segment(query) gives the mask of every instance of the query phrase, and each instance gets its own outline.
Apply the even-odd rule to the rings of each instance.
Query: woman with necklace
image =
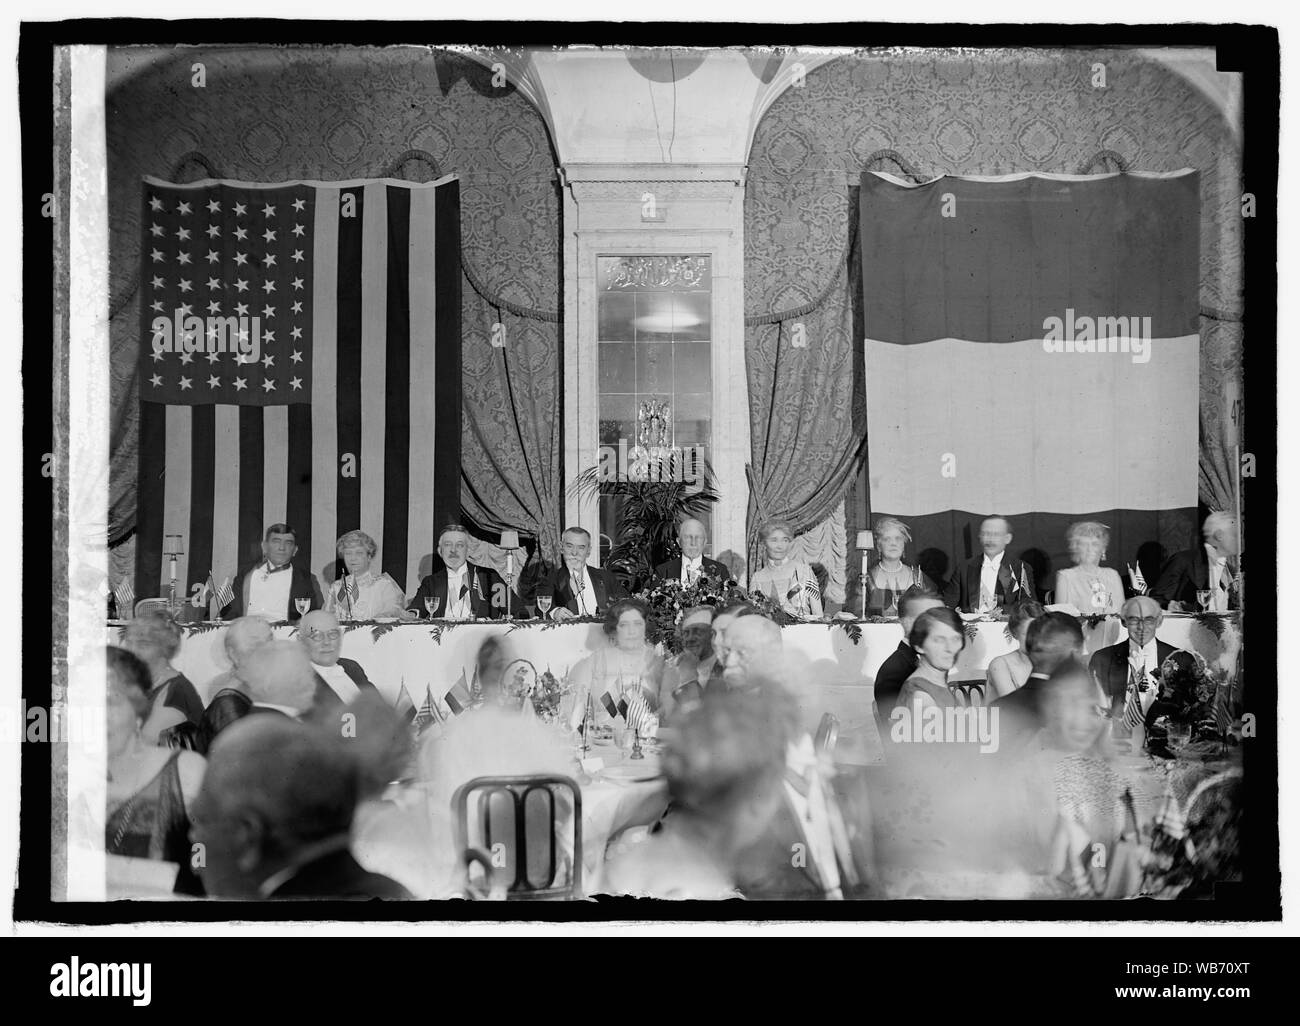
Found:
[[[176,863],[179,869],[175,883],[175,893],[200,895],[204,892],[191,866],[190,821],[188,811],[198,794],[206,764],[203,758],[193,752],[158,748],[145,739],[141,729],[149,706],[150,670],[126,649],[107,648],[107,813],[105,841],[107,854]]]
[[[204,706],[193,685],[184,675],[173,667],[170,661],[180,649],[181,630],[167,613],[160,610],[142,614],[130,622],[125,629],[123,648],[144,663],[148,670],[150,683],[147,693],[147,704],[142,716],[142,736],[145,744],[157,744],[161,732],[187,722],[198,726],[204,714]]]
[[[869,589],[867,607],[867,616],[898,616],[898,600],[907,589],[916,586],[937,593],[935,583],[916,566],[903,562],[906,546],[913,540],[905,523],[891,517],[884,517],[877,522],[873,531],[878,560],[868,573]]]
[[[1070,525],[1066,533],[1066,543],[1074,566],[1056,573],[1054,603],[1073,605],[1082,615],[1117,614],[1124,600],[1123,584],[1117,570],[1099,565],[1105,560],[1110,538],[1107,526],[1097,522],[1078,522]]]
[[[806,561],[790,555],[795,535],[790,525],[783,521],[769,521],[759,531],[766,550],[765,566],[753,575],[750,582],[750,591],[768,595],[788,614],[807,619],[820,619],[823,613],[820,591],[815,573]]]
[[[665,680],[665,659],[645,638],[650,608],[638,598],[627,598],[614,602],[606,614],[604,631],[610,642],[574,668],[575,698],[572,721],[575,726],[581,722],[589,697],[594,724],[623,723],[622,714],[611,716],[604,700],[607,695],[616,709],[620,702],[639,693],[650,711],[657,713],[662,706],[661,695]]]

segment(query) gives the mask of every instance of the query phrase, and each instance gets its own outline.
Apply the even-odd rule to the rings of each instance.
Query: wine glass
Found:
[[[427,596],[424,600],[424,604],[430,620],[434,618],[441,604],[441,598],[438,596]]]
[[[1209,589],[1204,590],[1197,590],[1196,595],[1198,603],[1202,612],[1204,613],[1209,611],[1212,593]]]
[[[1191,724],[1183,722],[1175,722],[1171,720],[1167,723],[1166,744],[1168,749],[1175,757],[1191,742]]]
[[[536,596],[536,601],[539,612],[544,619],[552,605],[553,598],[552,594],[546,593],[538,593]]]
[[[300,616],[306,615],[310,610],[311,602],[310,598],[297,598],[294,600],[295,608]]]

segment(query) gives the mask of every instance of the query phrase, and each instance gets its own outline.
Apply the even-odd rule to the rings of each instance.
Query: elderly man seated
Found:
[[[324,733],[280,717],[252,716],[232,726],[214,744],[203,785],[192,811],[192,840],[203,848],[204,862],[201,870],[207,892],[218,897],[249,899],[409,899],[409,893],[392,879],[363,870],[351,853],[351,827],[359,796],[360,776],[354,759]],[[290,643],[276,643],[269,647],[285,644],[305,663],[305,656]]]
[[[665,580],[675,580],[686,586],[696,583],[702,575],[726,582],[732,576],[725,565],[703,555],[708,539],[706,527],[699,519],[689,518],[682,521],[678,528],[677,536],[681,554],[678,558],[663,562],[654,568],[655,577]]]
[[[1171,612],[1197,612],[1198,592],[1208,595],[1208,610],[1221,612],[1236,609],[1239,603],[1239,589],[1236,578],[1240,546],[1236,520],[1230,513],[1214,512],[1207,517],[1202,528],[1204,544],[1197,548],[1177,553],[1168,560],[1150,591],[1150,597]]]
[[[340,657],[343,632],[336,617],[332,613],[321,610],[308,613],[301,621],[298,639],[310,660],[315,682],[314,707],[323,710],[349,705],[364,692],[377,692],[360,664],[353,660]]]
[[[232,722],[246,714],[252,702],[240,670],[252,652],[273,641],[274,637],[270,622],[264,616],[248,615],[235,620],[227,630],[224,640],[224,648],[232,666],[210,682],[206,690],[209,700],[199,725],[195,749],[205,754],[216,735]]]
[[[425,577],[405,609],[405,618],[414,619],[424,616],[451,620],[494,619],[505,615],[507,603],[507,587],[496,570],[468,562],[469,534],[461,525],[451,525],[443,529],[438,540],[438,554],[445,567]]]
[[[1089,660],[1089,671],[1099,688],[1108,697],[1112,718],[1126,718],[1133,727],[1145,721],[1161,690],[1158,679],[1165,660],[1180,650],[1157,639],[1156,634],[1163,620],[1163,613],[1157,601],[1150,597],[1140,596],[1129,599],[1122,607],[1121,620],[1128,633],[1128,638],[1119,644],[1098,650]]]

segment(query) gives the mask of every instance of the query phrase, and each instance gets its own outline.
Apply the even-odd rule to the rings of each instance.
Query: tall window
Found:
[[[711,260],[710,256],[598,256],[599,444],[633,460],[638,449],[667,448],[688,450],[700,467],[711,448],[712,396],[712,298]],[[600,499],[601,560],[605,559],[615,537],[620,499],[607,495]]]

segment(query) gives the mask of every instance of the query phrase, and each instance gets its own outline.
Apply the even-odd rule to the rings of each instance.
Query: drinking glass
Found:
[[[1176,756],[1191,742],[1191,725],[1187,723],[1179,723],[1170,721],[1167,727],[1166,744],[1170,752]]]
[[[424,604],[430,619],[434,618],[441,604],[441,598],[437,596],[429,596],[424,599]]]
[[[310,598],[295,598],[295,607],[300,616],[305,615],[310,611],[311,602]]]
[[[552,595],[540,593],[536,595],[536,602],[540,614],[544,617],[550,609],[552,604]]]
[[[1202,612],[1208,612],[1210,606],[1212,595],[1212,591],[1208,590],[1198,590],[1196,593],[1198,603]]]

